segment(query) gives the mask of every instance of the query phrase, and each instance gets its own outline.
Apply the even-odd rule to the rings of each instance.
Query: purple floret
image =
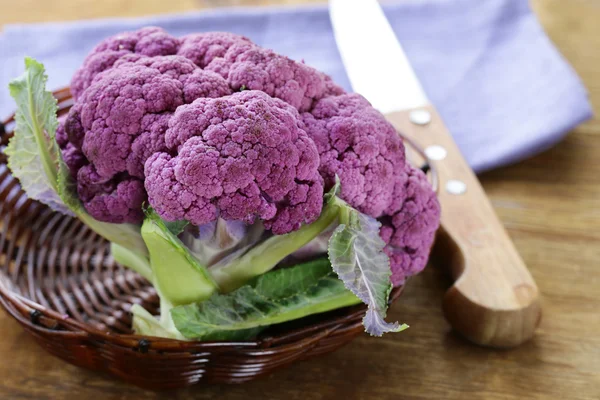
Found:
[[[64,124],[66,119],[66,115],[64,115],[58,118],[58,125],[56,131],[56,141],[57,143],[61,149],[65,147],[69,141],[65,130]]]
[[[170,55],[176,54],[179,48],[180,43],[179,39],[171,36],[162,29],[157,27],[148,27],[132,32],[124,32],[108,38],[99,43],[90,53],[85,59],[83,64],[75,73],[71,82],[71,89],[74,99],[78,100],[85,89],[90,86],[96,75],[112,67],[122,57],[134,53],[150,57]]]
[[[242,39],[231,44],[225,53],[219,57],[213,57],[212,61],[207,64],[205,68],[220,74],[225,78],[234,91],[244,88],[262,91],[272,96],[283,100],[300,111],[307,111],[312,108],[314,102],[328,95],[342,92],[340,88],[333,84],[327,76],[311,67],[278,54],[271,50],[262,48]]]
[[[166,137],[167,145],[178,152],[176,156],[166,153],[155,153],[145,164],[146,186],[150,203],[161,216],[168,220],[187,220],[196,225],[207,224],[220,216],[226,220],[239,220],[252,224],[258,217],[274,234],[283,234],[297,229],[304,223],[313,222],[319,215],[322,207],[323,185],[317,170],[319,161],[317,150],[302,128],[298,113],[286,103],[257,91],[246,91],[218,99],[199,99],[190,105],[180,107],[170,121]]]
[[[150,57],[172,55],[176,54],[180,45],[180,40],[177,38],[170,35],[160,28],[155,27],[139,30],[139,39],[136,44],[134,50],[135,53]]]
[[[71,81],[70,89],[74,99],[77,100],[89,86],[96,75],[112,67],[117,60],[131,52],[123,50],[114,51],[110,50],[90,54],[85,60],[83,66],[76,71]]]
[[[326,190],[333,185],[337,173],[341,183],[341,198],[360,211],[373,217],[377,218],[386,213],[393,212],[400,206],[403,196],[396,191],[403,188],[407,176],[397,171],[403,171],[406,163],[402,141],[391,124],[361,96],[357,94],[346,94],[339,96],[329,97],[318,101],[311,112],[302,114],[307,132],[316,144],[321,160],[319,170],[325,181]]]
[[[75,103],[69,111],[69,114],[65,117],[64,124],[64,131],[67,138],[68,142],[73,144],[77,148],[81,149],[85,135],[85,130],[82,125],[81,120],[81,103]]]
[[[79,169],[88,163],[88,161],[80,150],[74,144],[69,141],[65,128],[66,115],[60,117],[58,120],[59,123],[56,132],[56,140],[58,145],[61,150],[63,160],[69,169],[71,176],[77,176]]]
[[[381,220],[383,226],[380,233],[387,245],[385,251],[390,258],[392,269],[392,281],[395,286],[403,283],[406,277],[418,273],[424,268],[439,222],[440,210],[438,201],[424,174],[408,165],[401,139],[392,125],[359,94],[345,94],[325,98],[316,103],[311,112],[302,114],[307,131],[319,150],[321,162],[319,170],[325,181],[325,189],[333,185],[336,174],[341,180],[341,198],[360,211]]]
[[[134,139],[143,133],[143,127],[150,129],[143,121],[149,115],[175,111],[178,106],[183,104],[183,88],[179,81],[162,74],[156,69],[138,65],[125,68],[112,69],[101,74],[85,92],[81,99],[80,122],[86,134],[81,148],[89,161],[94,164],[97,172],[102,177],[109,178],[120,172],[128,171],[133,176],[135,171],[127,169],[127,162]],[[68,117],[77,118],[75,113]]]
[[[77,176],[79,169],[88,164],[88,161],[80,149],[78,149],[71,143],[67,143],[64,149],[62,149],[62,156],[65,163],[69,169],[71,176]]]
[[[90,164],[81,168],[77,174],[77,184],[78,196],[83,203],[86,210],[92,217],[100,221],[115,223],[135,223],[140,222],[143,218],[142,205],[146,198],[143,181],[135,178],[119,176],[108,180],[99,176]]]
[[[187,77],[196,70],[199,68],[189,60],[183,57],[174,55],[172,56],[166,56],[148,57],[143,55],[131,53],[122,57],[114,64],[114,68],[130,67],[135,65],[139,65],[153,68],[159,71],[163,75],[179,80],[184,83]]]
[[[331,77],[325,74],[322,74],[325,84],[325,90],[323,94],[322,98],[333,96],[338,96],[342,95],[346,93],[344,89],[333,81]]]
[[[232,93],[226,81],[215,73],[203,71],[189,60],[180,56],[166,56],[148,57],[137,54],[129,54],[117,61],[114,67],[96,75],[91,85],[87,88],[73,107],[64,123],[65,132],[60,134],[63,143],[67,137],[68,144],[64,144],[63,154],[74,177],[81,166],[89,163],[98,179],[88,179],[78,183],[78,190],[103,194],[100,202],[84,201],[86,208],[94,206],[99,219],[109,222],[101,211],[106,204],[123,206],[137,204],[138,195],[134,196],[135,201],[129,200],[116,203],[112,200],[118,191],[126,187],[140,187],[139,183],[116,186],[108,191],[96,188],[100,181],[111,181],[117,176],[124,180],[136,178],[144,180],[144,162],[154,153],[167,151],[165,136],[169,121],[177,107],[201,97],[220,97]],[[140,210],[133,210],[125,216],[121,210],[118,219],[142,218]],[[107,203],[105,193],[111,193],[111,203]]]
[[[436,196],[424,173],[420,170],[406,165],[408,179],[404,187],[405,198],[400,210],[391,215],[381,218],[382,226],[380,233],[381,237],[387,244],[385,251],[390,258],[392,273],[391,279],[394,286],[403,284],[406,278],[420,272],[426,265],[430,249],[434,239],[435,233],[439,225],[440,213],[440,206]]]
[[[201,68],[205,68],[216,58],[223,58],[231,46],[238,44],[253,45],[253,43],[246,37],[227,32],[207,32],[205,33],[193,34],[186,36],[181,39],[181,45],[177,54],[185,57],[189,59]]]
[[[147,57],[134,54],[130,54],[120,59],[114,66],[114,68],[121,68],[130,67],[136,65],[141,65],[158,70],[161,74],[177,80],[181,82],[183,86],[184,103],[189,104],[198,98],[205,97],[213,98],[225,96],[233,93],[227,82],[219,75],[213,72],[200,69],[190,60],[181,56]]]
[[[119,61],[115,67],[100,74],[94,79],[94,83],[85,91],[81,99],[71,111],[66,123],[66,128],[69,139],[75,146],[79,146],[89,161],[94,164],[97,174],[108,179],[118,173],[125,172],[132,176],[143,178],[143,165],[147,158],[155,152],[165,151],[164,134],[170,117],[177,107],[201,97],[219,97],[230,93],[228,86],[224,80],[215,74],[201,70],[187,59],[177,56],[170,56],[149,58],[137,56],[134,61],[130,56]]]

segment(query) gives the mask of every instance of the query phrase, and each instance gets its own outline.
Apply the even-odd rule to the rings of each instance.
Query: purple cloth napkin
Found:
[[[413,0],[384,6],[385,11],[429,97],[441,114],[462,151],[473,168],[480,171],[514,162],[544,150],[558,141],[572,128],[592,115],[586,91],[576,74],[548,39],[525,0]],[[234,9],[140,18],[6,26],[0,41],[0,87],[5,88],[11,78],[20,74],[23,68],[23,57],[29,55],[44,63],[49,73],[49,87],[56,88],[68,84],[72,74],[95,44],[106,36],[147,25],[161,26],[174,35],[203,31],[230,31],[248,36],[257,43],[315,67],[331,75],[336,81],[350,91],[350,85],[342,65],[333,36],[327,9],[324,5],[304,7]],[[0,89],[0,116],[8,115],[14,107],[6,89]]]

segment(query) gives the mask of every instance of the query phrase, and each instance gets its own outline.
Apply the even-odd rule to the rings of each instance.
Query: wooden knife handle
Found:
[[[442,210],[440,231],[433,252],[433,257],[449,267],[455,284],[445,294],[443,306],[445,316],[454,329],[475,343],[495,347],[513,347],[531,338],[541,319],[540,295],[536,284],[494,211],[490,202],[475,175],[464,159],[434,108],[429,106],[417,110],[392,113],[386,116],[398,130],[437,158],[444,158],[433,162],[439,174],[439,186],[438,195]]]

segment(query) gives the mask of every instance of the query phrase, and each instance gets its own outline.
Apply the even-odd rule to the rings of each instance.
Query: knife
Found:
[[[343,63],[354,91],[361,94],[390,121],[403,136],[407,137],[424,149],[429,163],[438,170],[439,180],[438,197],[442,208],[441,225],[431,257],[449,267],[454,283],[444,296],[443,313],[453,329],[477,344],[494,347],[514,347],[531,338],[541,319],[540,295],[536,284],[497,216],[483,189],[455,143],[422,87],[377,0],[329,0],[329,8],[334,34]]]

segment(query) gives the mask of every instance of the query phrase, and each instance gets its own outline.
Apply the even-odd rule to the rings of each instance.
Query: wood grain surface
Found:
[[[600,399],[600,120],[596,119],[580,126],[555,148],[530,160],[480,176],[493,205],[538,284],[544,303],[544,317],[535,338],[517,349],[502,351],[476,347],[452,333],[442,315],[442,297],[450,282],[439,269],[431,268],[410,282],[402,301],[391,312],[390,318],[408,322],[412,328],[402,334],[376,339],[362,337],[339,351],[315,360],[299,363],[262,380],[240,386],[197,387],[170,394],[152,393],[73,367],[46,354],[4,312],[0,312],[0,399],[245,399],[402,399],[526,399],[531,398]],[[596,112],[600,112],[600,0],[533,0],[532,4],[547,32],[583,79],[589,90]],[[225,5],[297,4],[308,2],[297,0],[278,1],[124,0],[0,0],[0,24],[173,12]]]

